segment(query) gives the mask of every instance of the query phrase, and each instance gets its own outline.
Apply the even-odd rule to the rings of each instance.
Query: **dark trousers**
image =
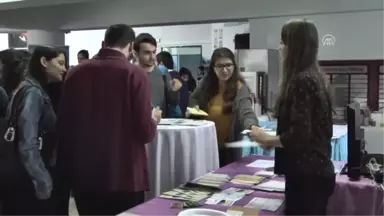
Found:
[[[335,185],[335,176],[331,177],[299,177],[294,177],[286,176],[285,201],[285,215],[326,215],[326,212],[329,198],[333,193]]]
[[[145,197],[144,192],[112,192],[108,193],[90,192],[78,192],[74,191],[74,196],[79,215],[116,215],[128,210],[144,202]]]
[[[15,186],[6,190],[2,195],[2,207],[1,214],[4,215],[55,215],[54,202],[52,198],[45,200],[41,200],[37,199],[32,181],[28,179],[30,182],[25,181],[15,184]]]
[[[69,182],[67,182],[65,177],[61,175],[57,175],[52,196],[53,201],[51,202],[54,202],[54,207],[55,215],[69,215],[69,211],[70,189]]]
[[[219,163],[220,167],[223,167],[240,159],[241,157],[241,149],[231,148],[222,148],[220,149],[219,150]]]

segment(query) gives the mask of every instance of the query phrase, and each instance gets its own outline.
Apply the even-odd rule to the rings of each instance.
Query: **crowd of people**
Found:
[[[258,124],[258,120],[253,108],[253,98],[249,88],[238,69],[233,52],[227,48],[219,48],[214,51],[204,75],[197,85],[188,68],[181,68],[179,72],[175,71],[171,54],[167,52],[157,53],[157,42],[148,32],[136,36],[132,28],[124,24],[113,25],[107,28],[101,50],[91,59],[85,49],[78,53],[79,64],[67,71],[66,64],[67,58],[63,51],[51,47],[37,46],[32,53],[11,49],[0,52],[1,85],[0,90],[0,114],[4,122],[6,142],[14,144],[16,160],[5,161],[0,156],[0,163],[8,164],[15,163],[19,169],[13,172],[12,181],[2,182],[5,178],[1,169],[0,195],[1,215],[68,215],[69,197],[73,195],[80,215],[115,215],[144,202],[144,193],[149,189],[146,147],[155,137],[158,124],[162,118],[188,118],[187,107],[197,107],[209,113],[207,119],[215,122],[219,151],[220,167],[235,161],[234,151],[225,148],[225,143],[242,140],[241,132],[246,129],[251,130],[249,137],[267,149],[276,148],[276,172],[286,176],[286,215],[323,215],[336,181],[330,157],[330,142],[332,135],[332,109],[327,80],[317,65],[318,39],[317,29],[312,22],[304,20],[291,20],[284,25],[281,32],[281,50],[284,72],[275,112],[278,123],[277,136],[268,135]]]

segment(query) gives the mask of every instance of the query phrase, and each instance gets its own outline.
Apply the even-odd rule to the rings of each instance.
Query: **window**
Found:
[[[334,117],[334,122],[346,122],[346,117],[345,113],[346,111],[346,106],[353,101],[359,102],[361,107],[367,106],[368,90],[368,66],[364,65],[359,66],[323,66],[322,68],[327,75],[333,89],[334,107],[335,112]]]
[[[379,83],[379,110],[383,110],[384,108],[384,67],[382,66],[380,66]]]

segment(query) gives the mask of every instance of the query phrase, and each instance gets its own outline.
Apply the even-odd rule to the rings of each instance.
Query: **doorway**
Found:
[[[181,69],[180,68],[184,67],[190,70],[194,78],[197,79],[198,75],[198,67],[201,65],[202,61],[202,46],[200,45],[198,46],[178,46],[162,47],[162,51],[166,51],[170,53],[172,55],[174,62],[174,70],[178,71]]]

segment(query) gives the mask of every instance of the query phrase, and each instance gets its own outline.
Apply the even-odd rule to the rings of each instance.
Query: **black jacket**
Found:
[[[52,188],[52,179],[48,170],[53,160],[54,151],[56,143],[55,133],[56,123],[56,116],[52,106],[51,101],[48,95],[38,82],[32,78],[28,78],[22,82],[15,91],[8,106],[6,118],[9,119],[12,109],[14,109],[16,113],[16,122],[14,123],[16,127],[16,140],[18,147],[21,160],[30,178],[34,183],[36,192],[45,194],[51,192]],[[39,142],[39,138],[42,138],[42,142]],[[15,101],[14,105],[11,104]]]
[[[0,87],[0,118],[4,118],[5,117],[8,104],[8,96],[4,88],[2,87]]]

